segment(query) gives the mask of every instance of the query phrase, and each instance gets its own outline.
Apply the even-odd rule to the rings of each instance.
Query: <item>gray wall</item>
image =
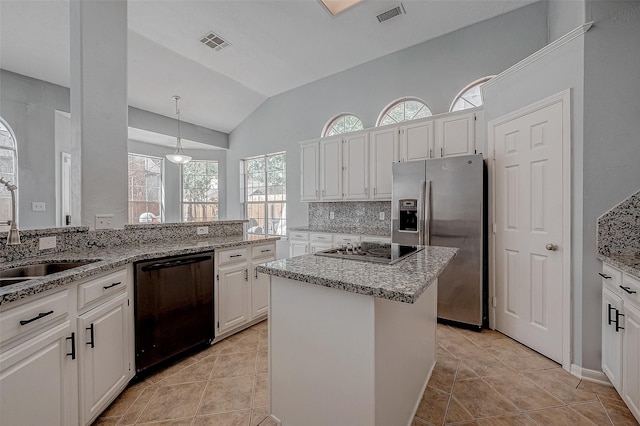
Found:
[[[585,15],[585,0],[549,0],[549,15],[548,19],[549,27],[549,42],[554,41],[581,25],[587,22]]]
[[[583,218],[582,229],[577,231],[583,233],[583,302],[583,367],[595,369],[600,369],[600,353],[599,348],[601,280],[597,274],[602,266],[596,259],[596,221],[599,216],[638,190],[640,186],[640,1],[593,1],[587,3],[587,19],[595,22],[591,30],[586,33],[584,61],[584,138],[583,164],[584,172],[583,193]]]
[[[366,127],[373,127],[380,112],[391,101],[404,96],[416,96],[423,99],[434,113],[446,112],[456,94],[469,83],[483,76],[499,73],[544,46],[547,41],[547,2],[540,2],[414,46],[270,98],[258,108],[230,134],[228,161],[228,218],[238,218],[243,216],[240,200],[239,164],[241,158],[281,151],[287,151],[287,199],[288,227],[307,224],[308,205],[300,202],[300,163],[298,142],[318,137],[327,121],[338,113],[349,112],[358,116]]]

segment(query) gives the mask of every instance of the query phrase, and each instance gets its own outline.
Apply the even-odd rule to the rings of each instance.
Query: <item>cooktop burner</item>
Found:
[[[389,244],[372,243],[364,242],[361,244],[347,244],[338,248],[334,248],[315,253],[316,255],[321,256],[372,262],[388,264],[393,264],[401,260],[422,250],[423,247],[400,245],[395,243]]]

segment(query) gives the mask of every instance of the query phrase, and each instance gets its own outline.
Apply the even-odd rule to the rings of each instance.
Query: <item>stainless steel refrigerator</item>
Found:
[[[473,328],[488,326],[486,236],[487,232],[486,195],[486,173],[482,155],[468,155],[420,161],[393,163],[392,224],[392,242],[407,245],[432,245],[460,248],[456,257],[438,279],[438,316],[439,320]]]

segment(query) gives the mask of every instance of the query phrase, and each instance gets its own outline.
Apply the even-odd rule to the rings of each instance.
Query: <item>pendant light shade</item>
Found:
[[[175,95],[171,98],[173,98],[175,102],[176,111],[178,126],[178,130],[176,142],[176,151],[172,154],[167,154],[166,158],[170,161],[177,164],[185,164],[189,162],[192,158],[184,153],[181,142],[180,129],[180,112],[178,104],[179,100],[181,99],[180,96]]]

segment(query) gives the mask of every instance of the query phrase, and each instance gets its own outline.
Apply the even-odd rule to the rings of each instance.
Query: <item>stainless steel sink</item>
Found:
[[[0,287],[2,287],[30,279],[49,275],[55,273],[78,267],[97,261],[97,260],[91,260],[72,262],[51,262],[20,266],[0,271]]]

